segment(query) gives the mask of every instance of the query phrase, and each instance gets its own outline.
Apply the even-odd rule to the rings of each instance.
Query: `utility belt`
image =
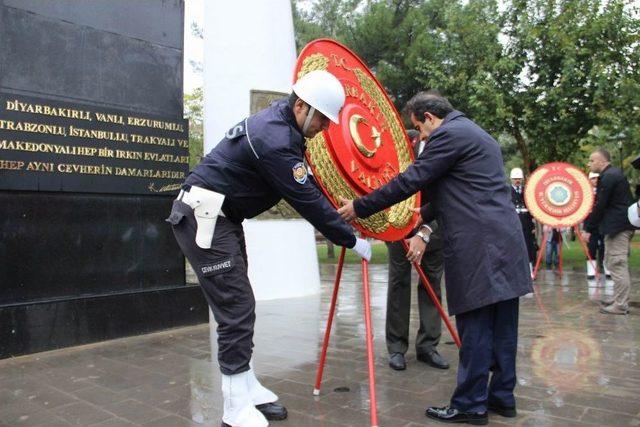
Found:
[[[185,186],[179,193],[176,200],[181,201],[189,206],[193,209],[197,225],[197,229],[195,239],[196,244],[201,248],[206,249],[210,249],[218,216],[225,216],[221,210],[225,195],[196,186]]]

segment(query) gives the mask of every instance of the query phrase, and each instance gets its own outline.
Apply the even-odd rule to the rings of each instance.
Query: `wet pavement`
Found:
[[[67,426],[71,425],[120,426],[220,426],[221,400],[218,369],[211,362],[208,324],[0,361],[0,426]],[[632,303],[630,316],[599,315],[595,301],[613,292],[612,285],[588,282],[582,272],[568,272],[561,278],[549,271],[541,271],[536,286],[539,295],[521,299],[517,400],[519,416],[513,420],[490,415],[490,425],[545,426],[597,425],[602,426],[640,426],[640,374],[638,348],[640,329],[640,305]],[[319,350],[331,296],[335,266],[322,266],[323,288],[321,296],[258,303],[254,361],[256,371],[263,383],[277,392],[290,411],[288,421],[270,423],[274,426],[369,426],[369,402],[360,267],[346,265],[320,397],[311,396]],[[372,312],[375,338],[376,384],[380,426],[418,427],[442,424],[424,418],[425,406],[446,404],[454,388],[457,363],[456,349],[444,326],[440,352],[453,365],[449,371],[436,370],[416,361],[413,348],[407,353],[408,369],[399,373],[388,368],[384,336],[386,292],[386,266],[370,266]],[[417,310],[412,311],[411,348],[416,329]],[[638,282],[632,285],[632,301],[640,301]]]

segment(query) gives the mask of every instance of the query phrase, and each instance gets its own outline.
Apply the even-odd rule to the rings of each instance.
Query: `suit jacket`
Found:
[[[432,230],[430,237],[430,240],[426,248],[425,253],[431,253],[442,250],[443,246],[442,237],[442,232],[434,215],[432,215],[427,220],[423,219],[424,224],[428,225]],[[430,204],[428,200],[428,192],[425,188],[420,191],[421,197],[421,204],[422,202],[421,210],[427,209]],[[414,146],[414,158],[418,158],[420,153],[419,150],[420,142],[418,141]],[[419,230],[414,229],[410,235],[412,236]]]
[[[355,212],[361,217],[366,217],[403,200],[420,190],[427,188],[442,232],[448,306],[450,314],[454,315],[499,302],[519,297],[532,291],[528,256],[519,220],[513,207],[503,168],[503,161],[499,145],[490,135],[458,111],[453,111],[445,117],[440,127],[432,133],[424,150],[412,165],[384,186],[354,202]]]
[[[635,228],[629,223],[627,212],[629,206],[634,202],[627,179],[619,168],[609,165],[600,174],[597,187],[597,195],[595,203],[591,213],[588,218],[588,225],[597,226],[601,235],[614,235],[626,230],[632,230]]]

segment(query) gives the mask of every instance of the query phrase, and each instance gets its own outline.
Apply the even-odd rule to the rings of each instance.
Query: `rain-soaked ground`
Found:
[[[201,425],[220,426],[221,396],[217,367],[211,363],[208,324],[148,335],[0,361],[0,426],[57,426],[80,425],[118,426],[141,425],[166,426]],[[640,306],[634,303],[628,316],[599,315],[595,300],[612,293],[612,284],[588,283],[583,272],[568,272],[561,279],[549,271],[542,271],[537,281],[538,298],[531,296],[521,300],[517,400],[519,416],[513,420],[490,415],[492,425],[547,426],[597,425],[602,426],[640,426],[640,374],[637,336],[640,332]],[[321,296],[259,303],[255,343],[255,368],[263,382],[277,392],[291,414],[286,422],[272,422],[271,426],[369,426],[369,399],[364,336],[363,308],[359,266],[346,266],[321,395],[313,398],[312,392],[321,338],[327,316],[335,266],[322,267],[323,287]],[[410,427],[441,424],[425,419],[425,406],[446,404],[454,387],[457,361],[456,349],[445,329],[439,351],[453,364],[449,371],[436,370],[416,361],[413,349],[407,354],[408,370],[399,373],[388,368],[384,337],[386,289],[386,266],[371,266],[371,272],[379,426]],[[632,284],[632,301],[640,301],[638,283]],[[417,326],[412,322],[412,335]]]

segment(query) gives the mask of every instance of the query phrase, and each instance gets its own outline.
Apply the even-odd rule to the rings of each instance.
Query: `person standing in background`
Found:
[[[406,370],[405,355],[408,349],[411,302],[411,280],[412,266],[401,241],[386,243],[389,256],[389,273],[385,334],[387,347],[389,354],[389,366],[395,370]],[[419,280],[417,291],[419,318],[419,326],[415,343],[417,360],[439,369],[448,369],[450,364],[438,353],[437,348],[441,335],[442,324],[438,311]],[[434,220],[412,231],[412,235],[421,238],[426,245],[425,252],[419,255],[421,266],[438,298],[441,299],[441,280],[444,268],[441,239],[437,221]],[[414,149],[416,159],[424,148],[425,142],[421,139],[418,131],[412,129],[407,131]],[[427,196],[426,192],[422,192],[421,199],[424,203]]]
[[[588,165],[591,172],[599,173],[596,202],[590,215],[590,221],[597,225],[599,233],[604,235],[605,251],[605,264],[610,271],[614,284],[614,299],[603,301],[599,312],[606,314],[628,315],[628,307],[631,281],[630,280],[629,263],[630,243],[634,233],[634,228],[630,223],[628,217],[628,208],[633,202],[629,184],[621,169],[611,165],[611,157],[609,152],[603,148],[599,148],[590,155]],[[586,231],[583,236],[590,239],[590,234]]]

